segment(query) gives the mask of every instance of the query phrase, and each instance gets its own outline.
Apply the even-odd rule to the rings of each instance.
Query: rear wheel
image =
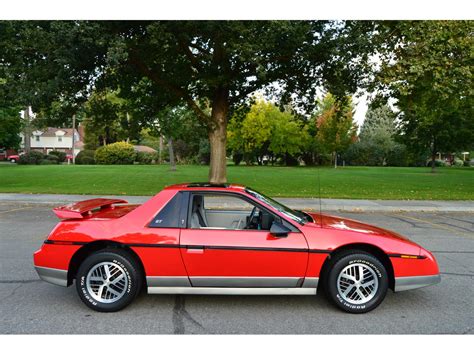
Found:
[[[97,311],[104,312],[113,312],[122,309],[131,303],[138,294],[141,286],[143,277],[133,257],[121,250],[111,249],[107,249],[95,253],[86,258],[79,268],[76,277],[76,288],[79,296],[84,303],[89,307]]]
[[[376,308],[384,300],[388,287],[388,277],[386,269],[380,261],[370,254],[360,251],[351,251],[335,257],[327,275],[325,289],[330,300],[337,306],[343,310],[350,313],[366,313]]]
[[[12,163],[16,163],[16,159],[15,158],[11,158],[13,159],[10,159],[11,164]]]

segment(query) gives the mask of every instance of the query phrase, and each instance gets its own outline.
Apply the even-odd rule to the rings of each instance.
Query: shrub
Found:
[[[47,155],[45,160],[47,160],[51,162],[51,164],[58,164],[59,162],[58,156],[56,155],[49,154]]]
[[[44,159],[39,162],[40,165],[53,165],[58,164],[57,160],[45,159]]]
[[[435,167],[443,167],[447,166],[446,162],[443,160],[436,159],[435,162]],[[431,159],[430,161],[429,159],[426,164],[426,166],[430,167],[432,163]]]
[[[132,164],[135,160],[136,154],[132,145],[128,143],[124,142],[117,142],[98,148],[95,152],[95,156],[94,156],[96,164]]]
[[[42,152],[32,150],[28,153],[21,155],[18,164],[40,164],[41,162],[45,157],[45,156]]]
[[[66,153],[64,152],[54,150],[50,152],[49,155],[57,156],[57,159],[58,163],[61,163],[66,161]]]
[[[464,163],[461,159],[457,158],[455,158],[452,164],[452,166],[458,167],[462,167]]]
[[[232,158],[234,163],[237,167],[240,164],[243,159],[243,154],[241,152],[235,151],[234,153],[233,151]]]
[[[210,165],[210,154],[211,156],[210,149],[210,144],[208,139],[201,139],[199,143],[199,150],[198,155],[199,163],[206,165]]]
[[[81,165],[91,165],[95,164],[95,157],[94,159],[95,151],[93,150],[83,150],[79,152],[75,159],[75,163]]]
[[[153,160],[157,161],[157,157],[155,153],[145,152],[137,152],[136,155],[136,161],[141,164],[152,164]]]

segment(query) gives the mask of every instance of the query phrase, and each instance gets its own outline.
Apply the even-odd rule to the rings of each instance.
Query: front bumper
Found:
[[[67,275],[68,271],[66,270],[51,268],[45,267],[35,266],[35,268],[40,278],[44,281],[57,285],[65,287],[67,287]]]
[[[440,282],[441,278],[439,274],[435,275],[423,276],[397,277],[395,279],[395,284],[394,291],[397,292],[403,291],[420,288],[436,284]]]

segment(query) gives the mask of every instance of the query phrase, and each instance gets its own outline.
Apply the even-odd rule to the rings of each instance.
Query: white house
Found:
[[[32,136],[30,138],[30,144],[31,150],[42,151],[45,155],[54,150],[61,151],[71,155],[73,148],[72,146],[73,142],[73,128],[55,128],[49,127],[45,130],[37,130],[32,132]],[[82,148],[82,138],[77,130],[74,130],[75,139],[74,155],[77,155]],[[21,148],[24,148],[24,137],[23,133],[20,133],[21,139]]]

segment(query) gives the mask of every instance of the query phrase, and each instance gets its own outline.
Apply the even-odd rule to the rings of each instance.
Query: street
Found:
[[[442,280],[439,285],[395,294],[390,290],[385,300],[378,308],[370,313],[361,315],[346,314],[329,304],[323,296],[201,296],[147,295],[143,293],[127,308],[117,313],[106,314],[93,312],[82,303],[76,293],[75,287],[63,288],[40,281],[33,267],[32,256],[58,221],[51,210],[52,206],[45,205],[9,202],[0,202],[0,334],[183,334],[414,334],[474,334],[474,309],[472,301],[474,294],[474,213],[416,212],[331,213],[373,224],[405,235],[434,253],[440,265]]]

